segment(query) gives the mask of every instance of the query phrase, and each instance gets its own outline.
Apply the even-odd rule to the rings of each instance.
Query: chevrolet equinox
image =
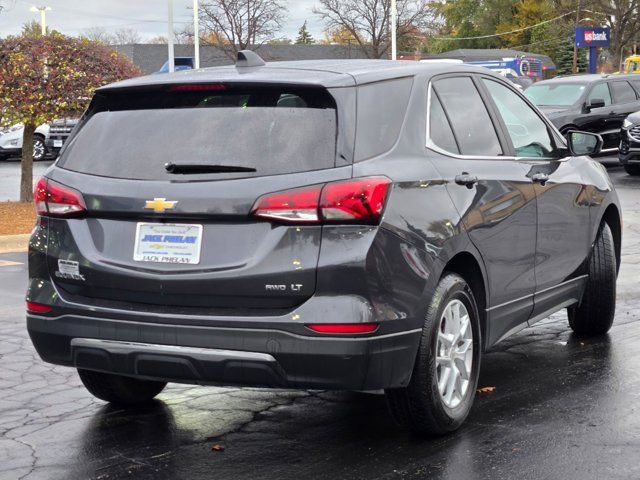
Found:
[[[86,388],[99,399],[124,405],[150,401],[168,382],[320,389],[385,390],[393,417],[419,435],[452,432],[465,420],[475,396],[482,352],[513,333],[566,307],[571,328],[579,335],[605,334],[613,322],[621,237],[620,203],[605,169],[589,157],[603,146],[599,135],[572,131],[565,138],[512,84],[487,70],[460,64],[351,60],[330,60],[266,63],[251,51],[242,51],[236,65],[127,80],[98,89],[56,163],[49,168],[34,188],[38,221],[30,242],[26,326],[43,361],[75,367]]]

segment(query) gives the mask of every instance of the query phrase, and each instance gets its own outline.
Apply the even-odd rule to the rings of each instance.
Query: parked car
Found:
[[[47,362],[75,367],[88,390],[99,399],[124,405],[150,401],[168,382],[323,389],[385,390],[395,418],[420,434],[442,434],[459,428],[474,401],[482,350],[566,307],[571,328],[581,335],[602,335],[612,325],[621,237],[620,203],[605,169],[586,155],[598,153],[602,141],[596,134],[571,132],[567,141],[509,81],[487,70],[464,65],[374,60],[339,60],[266,63],[252,52],[242,51],[236,66],[125,81],[98,89],[71,142],[35,188],[39,219],[30,244],[26,326],[39,355]]]
[[[12,157],[20,157],[22,153],[24,124],[16,124],[9,127],[0,128],[0,160],[6,160]],[[43,124],[37,128],[34,134],[33,149],[33,157],[34,161],[44,160],[48,152],[45,143],[49,133],[49,125]]]
[[[640,112],[635,112],[627,117],[624,121],[621,131],[621,140],[619,150],[619,159],[628,174],[633,175],[640,175]]]
[[[192,57],[174,57],[174,71],[180,71],[194,69],[195,65],[194,58]],[[163,64],[163,66],[156,72],[153,74],[158,74],[169,73],[169,60]]]
[[[623,121],[630,113],[640,110],[640,77],[633,75],[569,75],[539,82],[527,88],[525,94],[552,122],[564,135],[571,130],[581,130],[600,134],[604,141],[603,152],[612,152],[617,150],[620,140],[620,131]]]
[[[77,124],[80,119],[74,118],[65,118],[61,119],[57,119],[51,123],[49,136],[46,144],[49,151],[54,157],[58,156],[64,144]]]

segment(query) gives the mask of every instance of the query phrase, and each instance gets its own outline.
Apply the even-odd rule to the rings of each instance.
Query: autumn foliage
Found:
[[[71,38],[55,32],[46,36],[23,36],[0,39],[0,124],[7,125],[21,123],[25,124],[23,145],[32,145],[33,132],[38,125],[63,117],[77,116],[85,110],[95,89],[105,84],[139,75],[140,71],[127,57],[121,56],[106,45],[80,38]],[[22,167],[21,200],[31,200],[31,174],[32,152],[30,148],[23,148]]]

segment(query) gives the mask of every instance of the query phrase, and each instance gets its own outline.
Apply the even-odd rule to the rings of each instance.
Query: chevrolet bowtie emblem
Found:
[[[163,213],[167,210],[173,209],[178,202],[176,201],[167,201],[166,198],[153,198],[155,199],[146,201],[144,208],[149,209],[153,209],[157,213]]]

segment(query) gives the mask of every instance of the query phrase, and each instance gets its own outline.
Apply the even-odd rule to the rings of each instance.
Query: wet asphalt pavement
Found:
[[[578,339],[570,333],[565,313],[559,313],[506,340],[484,356],[479,385],[495,387],[493,392],[477,399],[465,426],[455,434],[434,440],[415,439],[394,425],[387,413],[383,395],[306,391],[285,391],[169,385],[154,404],[128,412],[95,400],[85,391],[73,369],[42,364],[32,347],[24,327],[23,300],[26,278],[25,254],[0,254],[0,479],[139,479],[349,478],[510,479],[640,479],[640,294],[636,293],[640,276],[640,177],[630,177],[613,162],[607,162],[624,207],[624,233],[616,319],[609,335],[594,339]],[[213,445],[222,445],[225,450],[213,451]]]

